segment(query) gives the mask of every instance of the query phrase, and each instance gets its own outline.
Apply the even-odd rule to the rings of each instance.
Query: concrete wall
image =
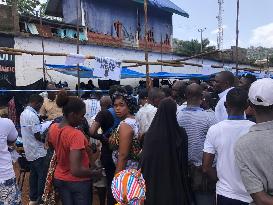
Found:
[[[43,77],[42,66],[42,56],[21,55],[23,56],[15,56],[16,84],[20,86],[29,84],[35,82]],[[140,51],[126,49],[106,47],[91,45],[80,45],[80,54],[108,57],[123,60],[144,60],[144,52]],[[175,67],[165,67],[157,66],[150,66],[150,72],[160,72],[160,71],[177,73],[192,74],[196,74],[200,73],[207,74],[211,74],[211,69],[197,67],[187,66],[179,68]],[[45,48],[45,52],[70,53],[76,53],[76,45],[58,41],[51,39],[45,39],[44,42]],[[13,48],[36,51],[42,51],[41,39],[37,37],[15,37],[15,44]],[[55,71],[48,71],[47,79],[57,82],[62,81],[67,81],[70,87],[74,88],[77,83],[77,78],[72,76],[62,74]],[[45,60],[47,64],[65,64],[65,57],[59,57],[45,56]],[[161,53],[149,53],[149,61],[154,61],[161,60]],[[137,85],[139,79],[126,79],[121,81],[121,84],[126,84]],[[162,54],[162,60],[170,60],[179,58],[178,56],[167,54]],[[130,69],[145,73],[145,67],[131,68]],[[204,64],[207,65],[218,64],[214,61],[204,60]],[[85,66],[92,67],[92,63],[93,61],[89,60],[85,62]],[[201,64],[201,60],[197,59],[194,59],[187,62],[197,63]],[[221,69],[216,69],[215,72],[223,70]],[[89,79],[83,79],[84,83]],[[97,79],[93,80],[97,85]],[[228,66],[235,66],[233,65],[225,65]]]
[[[24,85],[32,83],[39,79],[43,77],[42,66],[42,56],[21,55],[23,56],[16,56],[15,61],[17,85]],[[80,48],[80,54],[110,57],[123,60],[123,59],[136,60],[144,60],[144,52],[140,51],[125,49],[112,48],[108,47],[103,47],[91,45],[81,45]],[[50,39],[45,39],[44,43],[45,47],[45,52],[72,53],[76,53],[76,45],[57,41]],[[37,37],[32,37],[28,38],[24,37],[15,37],[15,43],[14,48],[19,49],[31,50],[36,51],[42,51],[41,39]],[[51,77],[53,81],[57,82],[61,80],[63,81],[67,81],[71,87],[74,87],[77,82],[77,78],[71,76],[65,75],[55,71],[48,71],[47,78]],[[65,57],[56,57],[46,56],[45,59],[46,63],[51,64],[65,64]],[[158,53],[149,53],[150,60],[154,60],[161,59],[161,55]],[[136,84],[139,80],[122,80],[122,83]],[[176,57],[172,55],[168,54],[169,55],[163,55],[163,59],[175,59]],[[151,68],[151,72],[156,72],[160,71],[160,67],[156,66]],[[131,68],[138,71],[145,72],[145,67],[141,68]],[[85,64],[87,66],[92,67],[92,61],[86,61]],[[164,71],[170,71],[175,69],[164,69]]]

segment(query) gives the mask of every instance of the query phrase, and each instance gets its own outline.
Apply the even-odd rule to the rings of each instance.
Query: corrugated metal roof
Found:
[[[189,16],[189,14],[175,4],[170,0],[148,0],[149,4],[157,7],[172,13],[174,13],[188,18]],[[144,0],[134,0],[132,1],[138,2],[143,4],[144,2]]]
[[[153,6],[157,7],[166,11],[180,15],[188,18],[189,16],[189,14],[185,11],[179,7],[170,0],[148,0],[149,4]],[[59,17],[62,17],[62,11],[61,0],[48,0],[47,3],[46,12],[44,12],[48,15]],[[144,4],[144,0],[132,0],[132,1],[140,3]]]

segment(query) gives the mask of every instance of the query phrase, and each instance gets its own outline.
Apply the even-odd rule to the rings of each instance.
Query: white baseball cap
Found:
[[[263,106],[267,107],[273,105],[273,79],[269,78],[266,78],[255,81],[251,86],[249,92],[249,99],[254,105]]]

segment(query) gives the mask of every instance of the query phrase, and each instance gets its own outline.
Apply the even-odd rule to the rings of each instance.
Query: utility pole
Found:
[[[161,61],[162,63],[163,57],[163,43],[162,32],[161,34]],[[161,64],[161,73],[163,70],[163,65]]]
[[[223,48],[223,41],[224,35],[223,22],[224,8],[223,10],[224,0],[218,0],[218,4],[219,8],[218,15],[216,18],[218,19],[218,29],[217,44],[218,50],[222,50]]]
[[[42,39],[41,37],[42,43],[42,48],[43,54],[42,58],[43,62],[43,73],[44,83],[46,80],[46,75],[45,62],[45,58],[44,51],[45,53],[44,42],[44,37],[42,33]],[[40,8],[40,27],[42,28],[43,25],[42,20],[42,11]]]
[[[200,53],[203,53],[203,32],[207,29],[205,28],[200,28],[202,29],[198,29],[198,33],[199,31],[201,35],[201,49]],[[203,54],[202,56],[202,65],[203,63]]]
[[[236,76],[238,73],[238,64],[239,66],[238,57],[238,52],[239,36],[239,8],[240,4],[239,0],[237,0],[237,12],[236,27]]]
[[[150,74],[149,67],[148,61],[149,63],[148,48],[148,31],[147,33],[148,27],[147,29],[148,25],[148,7],[147,0],[144,0],[144,7],[145,23],[144,29],[145,35],[145,54],[146,70],[146,85],[147,89],[150,89],[150,76],[149,78]]]
[[[77,0],[77,54],[79,54],[79,22],[80,24],[79,19],[79,10],[81,7],[81,1],[79,0]],[[77,66],[77,70],[78,86],[78,97],[80,97],[80,67],[78,63]]]

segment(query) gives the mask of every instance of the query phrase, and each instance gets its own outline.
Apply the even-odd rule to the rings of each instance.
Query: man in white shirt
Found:
[[[40,95],[34,94],[30,95],[29,104],[22,113],[20,117],[21,132],[26,159],[30,162],[30,175],[29,179],[30,187],[30,191],[29,195],[30,201],[30,205],[35,204],[40,204],[42,203],[41,199],[44,189],[46,173],[45,172],[45,161],[46,151],[44,147],[44,143],[42,141],[40,132],[42,131],[42,127],[39,119],[38,112],[43,104],[44,100]]]
[[[0,116],[0,204],[4,204],[19,205],[21,204],[21,194],[17,186],[16,181],[15,174],[13,168],[11,154],[8,146],[12,144],[16,141],[18,134],[16,129],[15,126],[12,121],[6,118],[1,118]]]
[[[218,180],[216,185],[217,201],[217,205],[248,205],[252,200],[250,196],[247,192],[243,183],[238,166],[235,162],[234,148],[237,141],[244,135],[249,132],[250,128],[254,123],[245,119],[244,112],[247,106],[247,101],[248,97],[246,91],[238,88],[234,88],[228,92],[225,105],[227,109],[228,116],[228,120],[225,120],[211,127],[208,132],[204,145],[203,166],[203,172],[213,179]],[[217,156],[216,170],[212,167],[215,156]]]
[[[220,99],[215,108],[215,113],[217,122],[220,122],[224,120],[228,119],[228,115],[224,104],[226,100],[226,96],[229,91],[233,88],[235,79],[233,73],[232,73],[228,71],[223,71],[216,75],[215,80],[214,90],[218,93]]]
[[[139,133],[141,137],[147,132],[150,126],[157,111],[157,108],[153,105],[155,101],[156,102],[160,102],[161,99],[163,99],[163,92],[159,89],[157,89],[153,88],[149,93],[145,90],[141,91],[139,94],[139,102],[143,104],[140,105],[142,106],[139,110],[136,115],[136,119],[139,124]]]

